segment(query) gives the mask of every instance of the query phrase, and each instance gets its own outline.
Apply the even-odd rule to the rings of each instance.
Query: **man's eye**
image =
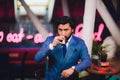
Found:
[[[59,29],[59,31],[62,31],[62,29]]]
[[[65,31],[69,30],[67,29],[63,30]]]

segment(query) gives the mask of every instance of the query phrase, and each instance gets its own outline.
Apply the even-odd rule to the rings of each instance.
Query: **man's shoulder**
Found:
[[[80,38],[73,35],[73,39],[80,41],[84,41],[84,40]]]
[[[53,37],[55,36],[48,36],[46,39],[46,40],[51,39],[55,38]]]
[[[48,36],[47,38],[54,38],[53,34],[52,36]]]
[[[51,36],[49,36],[45,39],[48,41],[49,41],[53,40],[55,36],[53,35]]]
[[[74,36],[73,37],[73,41],[79,45],[79,44],[84,45],[85,45],[85,41],[82,39],[78,37]]]

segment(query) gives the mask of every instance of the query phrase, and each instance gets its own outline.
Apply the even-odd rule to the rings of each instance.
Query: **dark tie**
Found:
[[[67,49],[66,50],[66,45],[63,45],[63,49],[62,47],[63,51],[63,53],[64,57],[65,57]]]

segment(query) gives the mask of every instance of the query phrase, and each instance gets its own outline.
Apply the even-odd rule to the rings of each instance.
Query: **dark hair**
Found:
[[[75,25],[74,20],[73,18],[66,16],[62,16],[64,17],[60,17],[55,20],[53,24],[57,29],[59,24],[64,24],[69,23],[71,28],[74,29]]]

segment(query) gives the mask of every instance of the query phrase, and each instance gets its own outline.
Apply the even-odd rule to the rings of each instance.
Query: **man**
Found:
[[[82,71],[89,67],[91,64],[90,56],[89,56],[87,48],[83,40],[79,38],[74,36],[73,34],[74,30],[74,23],[71,17],[64,16],[56,20],[55,24],[57,28],[57,34],[53,36],[49,36],[45,41],[40,49],[35,56],[35,61],[38,62],[42,61],[42,60],[48,56],[49,58],[49,65],[48,69],[46,73],[46,76],[45,80],[78,80],[76,74],[77,72],[81,72]],[[67,50],[64,54],[63,47],[66,46]],[[77,62],[80,61],[79,63]]]

